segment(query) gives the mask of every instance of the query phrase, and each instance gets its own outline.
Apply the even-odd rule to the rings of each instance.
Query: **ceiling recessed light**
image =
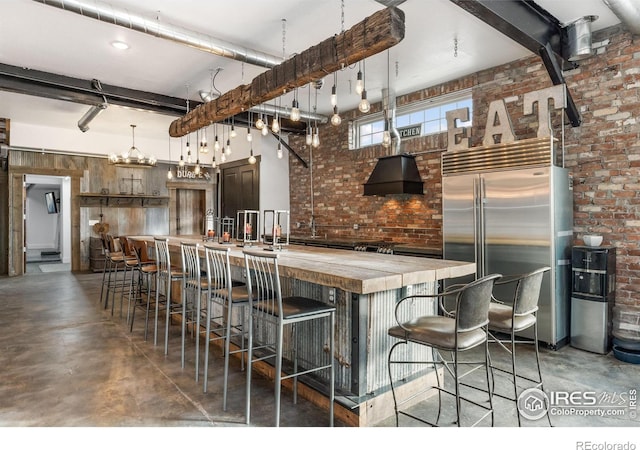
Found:
[[[122,41],[114,41],[110,44],[115,48],[121,50],[126,50],[130,48],[128,44]]]

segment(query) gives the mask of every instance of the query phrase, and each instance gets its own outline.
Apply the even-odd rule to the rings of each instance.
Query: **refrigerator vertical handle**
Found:
[[[486,195],[485,182],[484,178],[480,176],[481,177],[476,178],[475,187],[475,210],[477,216],[475,222],[476,245],[475,246],[478,277],[486,276],[486,253],[485,248],[486,242],[484,200]]]
[[[473,217],[474,259],[476,263],[476,278],[483,277],[484,272],[481,242],[482,238],[481,224],[482,218],[481,191],[480,184],[482,180],[478,177],[474,177],[473,182]]]

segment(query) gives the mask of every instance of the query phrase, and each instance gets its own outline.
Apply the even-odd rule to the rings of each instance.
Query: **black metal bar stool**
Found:
[[[492,369],[509,374],[513,385],[513,397],[494,391],[494,395],[515,402],[517,411],[518,425],[521,426],[521,413],[517,405],[519,395],[525,388],[518,389],[518,379],[527,384],[527,388],[536,388],[543,390],[542,374],[540,364],[537,325],[537,315],[539,298],[544,274],[549,271],[551,267],[543,267],[525,274],[505,277],[497,282],[495,286],[513,285],[514,291],[512,299],[508,302],[499,301],[494,297],[489,309],[489,316],[490,343],[496,343],[511,355],[511,368],[498,367],[492,362]],[[534,345],[537,374],[537,379],[525,375],[517,370],[516,361],[516,344]],[[515,335],[521,333],[533,327],[533,339],[520,339]],[[546,414],[550,427],[551,423],[549,414]],[[499,333],[506,335],[506,338],[500,338]]]
[[[456,421],[457,426],[461,427],[461,405],[463,400],[486,411],[473,425],[476,425],[490,415],[493,426],[494,418],[488,345],[488,314],[494,283],[502,275],[494,274],[479,279],[457,288],[442,293],[413,295],[402,298],[395,307],[396,325],[388,330],[389,335],[400,340],[391,347],[388,356],[388,370],[396,417],[396,426],[399,426],[399,416],[403,415],[432,426],[437,426],[440,419],[442,402],[441,393],[446,393],[455,397]],[[436,374],[437,385],[428,387],[424,392],[434,388],[438,390],[438,413],[434,423],[407,411],[399,407],[422,393],[416,393],[408,399],[398,400],[391,366],[400,364],[423,365],[432,365],[435,371],[440,364],[453,379],[454,391],[441,386],[440,377]],[[440,304],[446,296],[455,296],[455,307],[452,314],[443,316],[438,315],[411,317],[404,308],[410,301],[439,299]],[[461,380],[483,366],[485,370],[488,406],[461,394]],[[409,344],[431,347],[434,351],[430,361],[416,361],[405,359],[394,359],[394,352],[400,346],[409,346]],[[460,354],[476,348],[484,344],[483,356],[481,360],[460,360]],[[459,370],[462,365],[472,368],[463,373]],[[483,391],[482,387],[463,384],[472,388]],[[451,355],[450,360],[443,357],[443,351]]]

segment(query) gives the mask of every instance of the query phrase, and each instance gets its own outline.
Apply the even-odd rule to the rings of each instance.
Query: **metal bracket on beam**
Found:
[[[565,84],[565,80],[560,67],[556,58],[548,42],[546,45],[540,48],[540,55],[554,85]],[[567,87],[566,92],[567,104],[566,113],[573,127],[577,127],[581,125],[582,119],[579,111],[572,98]]]
[[[303,164],[304,168],[309,168],[309,166],[307,162],[290,146],[285,142],[281,140],[278,141],[292,154]],[[272,132],[270,132],[273,137],[274,135],[274,138],[278,139],[278,135]]]

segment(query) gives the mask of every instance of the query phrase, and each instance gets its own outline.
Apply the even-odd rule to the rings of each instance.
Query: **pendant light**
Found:
[[[180,139],[180,147],[181,153],[179,163],[178,162],[179,167],[184,167],[185,163],[183,155],[182,136]]]
[[[295,88],[294,93],[294,97],[292,102],[292,106],[290,115],[290,119],[295,122],[299,121],[301,118],[301,114],[297,97],[298,97],[298,88]]]
[[[235,116],[232,116],[231,129],[230,134],[230,138],[235,138],[237,135],[234,124],[235,124]]]
[[[221,145],[218,138],[217,126],[217,122],[214,126],[214,131],[215,135],[214,140],[214,149],[215,151],[219,151],[221,149]]]
[[[386,102],[386,107],[384,113],[384,128],[382,140],[382,145],[386,148],[391,147],[391,141],[390,124],[391,118],[389,113],[390,99],[390,86],[389,65],[390,67],[389,58],[389,50],[387,50],[387,79]]]
[[[173,174],[171,168],[171,138],[169,138],[169,161],[169,167],[167,173],[167,180],[172,180],[173,178]]]
[[[248,159],[248,163],[253,165],[254,164],[256,163],[256,159],[253,153],[253,149],[251,145],[250,152],[250,157]]]
[[[196,147],[196,164],[194,168],[194,172],[197,176],[198,175],[200,174],[200,170],[199,151],[199,147]],[[196,142],[198,139],[198,131],[196,131]]]
[[[199,153],[203,154],[207,154],[209,150],[208,147],[207,139],[206,135],[207,127],[206,127],[202,130],[201,137],[199,147]]]
[[[277,157],[278,159],[282,159],[283,157],[283,153],[281,141],[282,141],[280,132],[279,134],[278,132],[278,140],[277,153]]]
[[[359,62],[358,65],[358,69],[356,81],[355,90],[358,95],[361,95],[364,89],[364,85],[363,74],[361,68],[361,62]]]
[[[308,122],[307,126],[307,130],[305,140],[306,145],[308,146],[312,145],[312,128],[310,122]],[[311,111],[310,90],[310,83],[308,86],[308,109],[310,113]]]
[[[358,108],[362,113],[368,113],[370,109],[370,102],[368,101],[367,96],[366,86],[364,81],[364,77],[366,77],[366,70],[365,61],[363,61],[362,64],[364,72],[363,83],[362,81],[361,99],[359,103]],[[357,85],[356,87],[356,92],[357,90]]]

